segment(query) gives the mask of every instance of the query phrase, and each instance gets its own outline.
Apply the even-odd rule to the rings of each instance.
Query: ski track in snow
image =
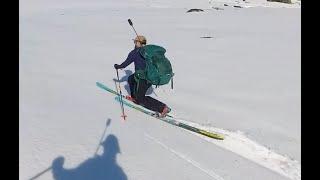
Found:
[[[201,167],[200,163],[197,162],[187,157],[181,153],[176,151],[173,149],[169,147],[160,141],[150,135],[146,133],[144,135],[148,138],[161,146],[172,153],[184,160],[191,164],[205,173],[211,177],[217,180],[224,180],[223,178],[214,172],[210,170],[206,169],[202,167]]]
[[[199,125],[199,124],[184,120],[178,118],[177,120],[188,125],[192,126],[211,132],[216,132],[224,135],[226,139],[222,140],[218,140],[214,139],[186,130],[187,131],[196,135],[205,140],[215,144],[221,147],[239,155],[252,161],[260,165],[278,173],[293,180],[301,180],[301,165],[298,161],[284,155],[280,155],[268,148],[246,137],[244,133],[240,131],[235,132],[218,128]]]

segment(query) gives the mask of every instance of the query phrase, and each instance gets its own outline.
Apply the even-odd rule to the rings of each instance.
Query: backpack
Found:
[[[163,85],[167,84],[171,79],[171,88],[173,88],[173,81],[172,79],[174,74],[172,71],[172,67],[170,62],[164,55],[166,51],[163,47],[155,45],[146,45],[142,47],[139,50],[140,55],[145,59],[146,63],[146,68],[143,70],[137,70],[134,76],[138,79],[144,79],[146,80],[153,85],[160,86],[158,85]]]

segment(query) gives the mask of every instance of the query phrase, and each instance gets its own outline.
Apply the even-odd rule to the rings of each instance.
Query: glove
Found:
[[[114,64],[114,68],[117,69],[119,69],[119,65],[118,64]]]

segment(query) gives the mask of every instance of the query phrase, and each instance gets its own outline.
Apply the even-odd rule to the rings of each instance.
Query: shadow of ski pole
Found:
[[[106,126],[100,140],[96,150],[94,156],[96,156],[101,145],[102,140],[103,141],[106,131],[107,127],[110,125],[111,121],[111,120],[109,117],[108,120],[106,122]]]
[[[51,170],[52,168],[52,166],[49,167],[36,175],[33,177],[28,180],[32,180],[36,179],[45,173]]]

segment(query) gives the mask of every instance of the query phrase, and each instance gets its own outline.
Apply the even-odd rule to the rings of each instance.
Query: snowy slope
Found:
[[[19,82],[20,140],[20,180],[33,178],[46,180],[79,179],[161,179],[300,179],[301,144],[300,93],[301,82],[300,75],[300,36],[301,13],[298,2],[291,5],[254,0],[243,2],[230,1],[180,0],[175,1],[139,0],[108,1],[96,0],[92,1],[76,0],[41,1],[37,0],[27,1],[20,0],[20,54]],[[154,89],[150,95],[165,102],[173,109],[173,113],[189,124],[209,130],[221,132],[227,136],[223,141],[212,140],[174,127],[131,109],[125,108],[128,120],[124,122],[121,118],[121,110],[113,95],[96,87],[95,82],[100,81],[115,89],[113,64],[122,62],[133,47],[132,39],[135,34],[127,22],[128,17],[132,19],[136,30],[147,37],[149,43],[163,45],[167,50],[167,56],[172,62],[175,71],[174,90],[170,89],[169,85]],[[124,71],[120,71],[120,76],[125,79],[134,70],[132,65]],[[203,8],[205,12],[195,13],[185,13],[189,8]],[[121,83],[123,92],[127,94],[128,88],[125,81]],[[255,8],[233,8],[232,4]],[[211,7],[220,7],[224,10],[216,10]],[[213,38],[200,38],[208,35]],[[231,6],[222,6],[227,2]]]

